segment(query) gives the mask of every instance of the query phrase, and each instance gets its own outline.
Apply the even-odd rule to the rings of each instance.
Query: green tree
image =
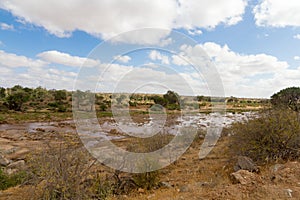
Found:
[[[67,99],[67,94],[66,90],[55,90],[54,93],[54,97],[56,101],[60,101],[60,102]]]
[[[17,111],[21,111],[22,107],[23,104],[29,100],[30,95],[24,91],[22,90],[17,90],[8,96],[6,100],[8,104],[9,109]]]
[[[6,95],[5,90],[6,92],[5,88],[1,87],[0,88],[0,99],[6,98],[5,97]]]
[[[162,96],[167,100],[168,104],[175,104],[179,105],[180,101],[180,97],[179,96],[176,92],[172,91],[166,91],[168,92],[164,95]]]
[[[300,110],[300,88],[298,87],[290,87],[279,91],[271,96],[271,104],[276,108],[284,108],[282,109],[288,108],[297,112],[299,112]]]

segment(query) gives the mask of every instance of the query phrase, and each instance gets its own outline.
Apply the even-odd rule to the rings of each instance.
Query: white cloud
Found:
[[[65,65],[65,66],[76,67],[80,67],[83,65],[86,67],[93,67],[99,64],[100,62],[100,61],[82,57],[74,56],[68,55],[70,54],[60,52],[55,50],[50,51],[42,52],[36,56],[48,62]]]
[[[188,63],[186,59],[185,61],[184,55],[172,55],[172,63],[179,66],[186,66],[190,64]]]
[[[160,60],[162,64],[166,64],[166,65],[170,64],[168,56],[164,55],[163,55],[159,52],[155,50],[153,50],[149,53],[149,57],[150,59],[155,61],[156,60]]]
[[[182,54],[188,57],[191,56],[201,56],[204,50],[212,60],[216,67],[223,82],[226,96],[227,95],[250,97],[268,97],[280,89],[290,86],[300,85],[300,67],[297,69],[290,69],[288,63],[283,61],[279,61],[276,57],[270,55],[262,54],[245,55],[234,52],[226,45],[222,46],[215,43],[209,42],[201,45],[197,45],[193,47],[189,46],[182,46]]]
[[[127,63],[131,60],[131,57],[126,55],[124,56],[115,56],[114,59],[120,61],[118,62]]]
[[[298,56],[294,56],[294,60],[300,60],[300,57]]]
[[[292,36],[296,39],[300,39],[300,34],[298,34],[296,35]]]
[[[87,2],[83,0],[64,0],[64,2],[58,0],[46,1],[26,0],[20,1],[18,0],[0,1],[0,8],[10,11],[15,16],[21,21],[45,28],[50,33],[60,37],[70,37],[73,31],[77,30],[81,30],[100,38],[107,39],[117,35],[121,33],[142,28],[161,28],[167,30],[178,28],[184,28],[188,30],[199,30],[190,33],[195,34],[200,34],[199,28],[213,28],[220,24],[231,25],[235,24],[241,21],[247,4],[247,0],[212,0],[208,1],[204,0],[150,0],[141,0],[135,1],[127,0],[93,1]],[[128,38],[117,38],[121,41],[131,43],[144,43],[148,44],[152,43],[165,45],[171,41],[167,39],[169,31],[167,31],[163,34],[155,34],[151,33],[140,36],[133,35]]]
[[[11,87],[14,85],[18,84],[29,87],[33,87],[42,86],[47,88],[66,89],[71,90],[73,87],[74,79],[77,74],[75,72],[56,69],[54,66],[49,66],[49,63],[38,59],[34,59],[23,56],[10,53],[0,50],[0,68],[1,74],[0,85],[7,87]],[[23,69],[20,72],[19,69]]]
[[[260,26],[271,26],[275,27],[296,26],[300,26],[300,1],[294,0],[290,1],[274,0],[262,0],[259,4],[254,7],[253,12],[255,16],[256,24]]]
[[[9,67],[41,67],[46,65],[47,63],[41,60],[35,60],[28,58],[24,56],[20,56],[15,54],[4,52],[6,51],[0,50],[0,66]]]
[[[201,35],[203,32],[200,30],[188,30],[188,34],[193,36],[197,35]]]
[[[227,1],[219,0],[212,0],[208,1],[202,0],[203,1],[191,0],[178,0],[180,6],[178,12],[178,16],[176,20],[176,27],[182,27],[188,29],[194,29],[198,27],[209,28],[213,28],[222,23],[229,25],[233,25],[237,23],[242,20],[242,16],[244,13],[247,2],[246,0],[225,0]]]
[[[4,23],[0,23],[0,29],[3,30],[14,30],[14,26],[12,25],[11,25]]]

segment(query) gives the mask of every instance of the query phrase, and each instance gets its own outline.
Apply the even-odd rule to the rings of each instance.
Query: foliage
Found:
[[[67,94],[66,90],[55,90],[53,93],[55,100],[56,101],[62,101],[67,99]]]
[[[14,90],[7,98],[6,100],[8,104],[9,109],[11,109],[17,111],[21,111],[22,107],[23,104],[29,100],[29,94],[22,90]]]
[[[27,177],[26,173],[22,171],[11,175],[8,175],[3,172],[1,168],[0,169],[0,190],[4,190],[10,187],[13,187],[20,184],[24,182]]]
[[[167,91],[167,93],[163,95],[164,99],[167,99],[165,100],[169,103],[167,104],[175,104],[179,105],[180,103],[180,97],[176,92],[172,91]]]
[[[42,199],[84,199],[88,198],[87,188],[82,185],[82,179],[85,175],[84,172],[86,172],[86,166],[89,157],[85,155],[83,149],[78,149],[72,146],[65,144],[61,144],[59,147],[49,146],[49,149],[41,154],[33,156],[29,162],[29,168],[31,172],[32,182],[38,187],[37,191],[41,190],[43,194],[36,194]],[[42,180],[44,184],[40,184]]]
[[[134,175],[133,179],[135,183],[138,187],[143,188],[149,190],[157,186],[158,186],[159,180],[159,175],[158,171],[151,171],[153,172],[148,172],[136,174]]]
[[[282,109],[286,108],[290,108],[290,109],[295,111],[298,112],[300,111],[300,88],[298,87],[288,87],[290,88],[283,89],[276,93],[271,96],[271,102],[274,107],[278,108],[282,108]]]
[[[289,110],[270,110],[263,113],[261,113],[260,117],[252,119],[245,123],[237,123],[232,127],[232,131],[234,134],[232,138],[232,149],[234,154],[243,155],[248,156],[259,163],[274,162],[272,161],[283,160],[298,159],[300,156],[300,128],[299,117],[297,113],[293,111]]]
[[[6,94],[5,93],[5,88],[1,87],[0,88],[0,99],[1,99],[5,98]]]

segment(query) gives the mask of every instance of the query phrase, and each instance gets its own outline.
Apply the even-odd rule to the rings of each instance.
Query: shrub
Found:
[[[13,187],[18,185],[22,183],[26,180],[27,176],[27,174],[23,171],[10,175],[4,173],[0,167],[0,190],[4,190],[10,187]]]
[[[232,130],[234,134],[232,138],[232,149],[234,154],[248,156],[257,162],[262,164],[268,162],[273,162],[279,160],[289,160],[298,159],[300,156],[300,126],[298,113],[288,110],[269,110],[260,114],[260,117],[252,119],[245,123],[237,123],[233,125]]]

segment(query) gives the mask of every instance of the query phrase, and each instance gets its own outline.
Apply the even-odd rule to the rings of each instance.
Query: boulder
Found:
[[[233,181],[233,183],[239,183],[243,185],[254,184],[256,183],[257,175],[253,173],[246,170],[240,170],[231,174],[231,177]]]
[[[240,170],[246,170],[250,172],[258,172],[259,170],[259,169],[256,164],[255,164],[251,158],[244,156],[238,156],[236,165],[234,167],[234,171],[236,172]]]
[[[24,160],[20,160],[9,164],[7,167],[9,169],[16,169],[21,170],[19,169],[24,169],[25,165],[25,161]]]
[[[6,166],[10,164],[10,161],[6,158],[4,156],[0,155],[0,166],[6,167]]]

